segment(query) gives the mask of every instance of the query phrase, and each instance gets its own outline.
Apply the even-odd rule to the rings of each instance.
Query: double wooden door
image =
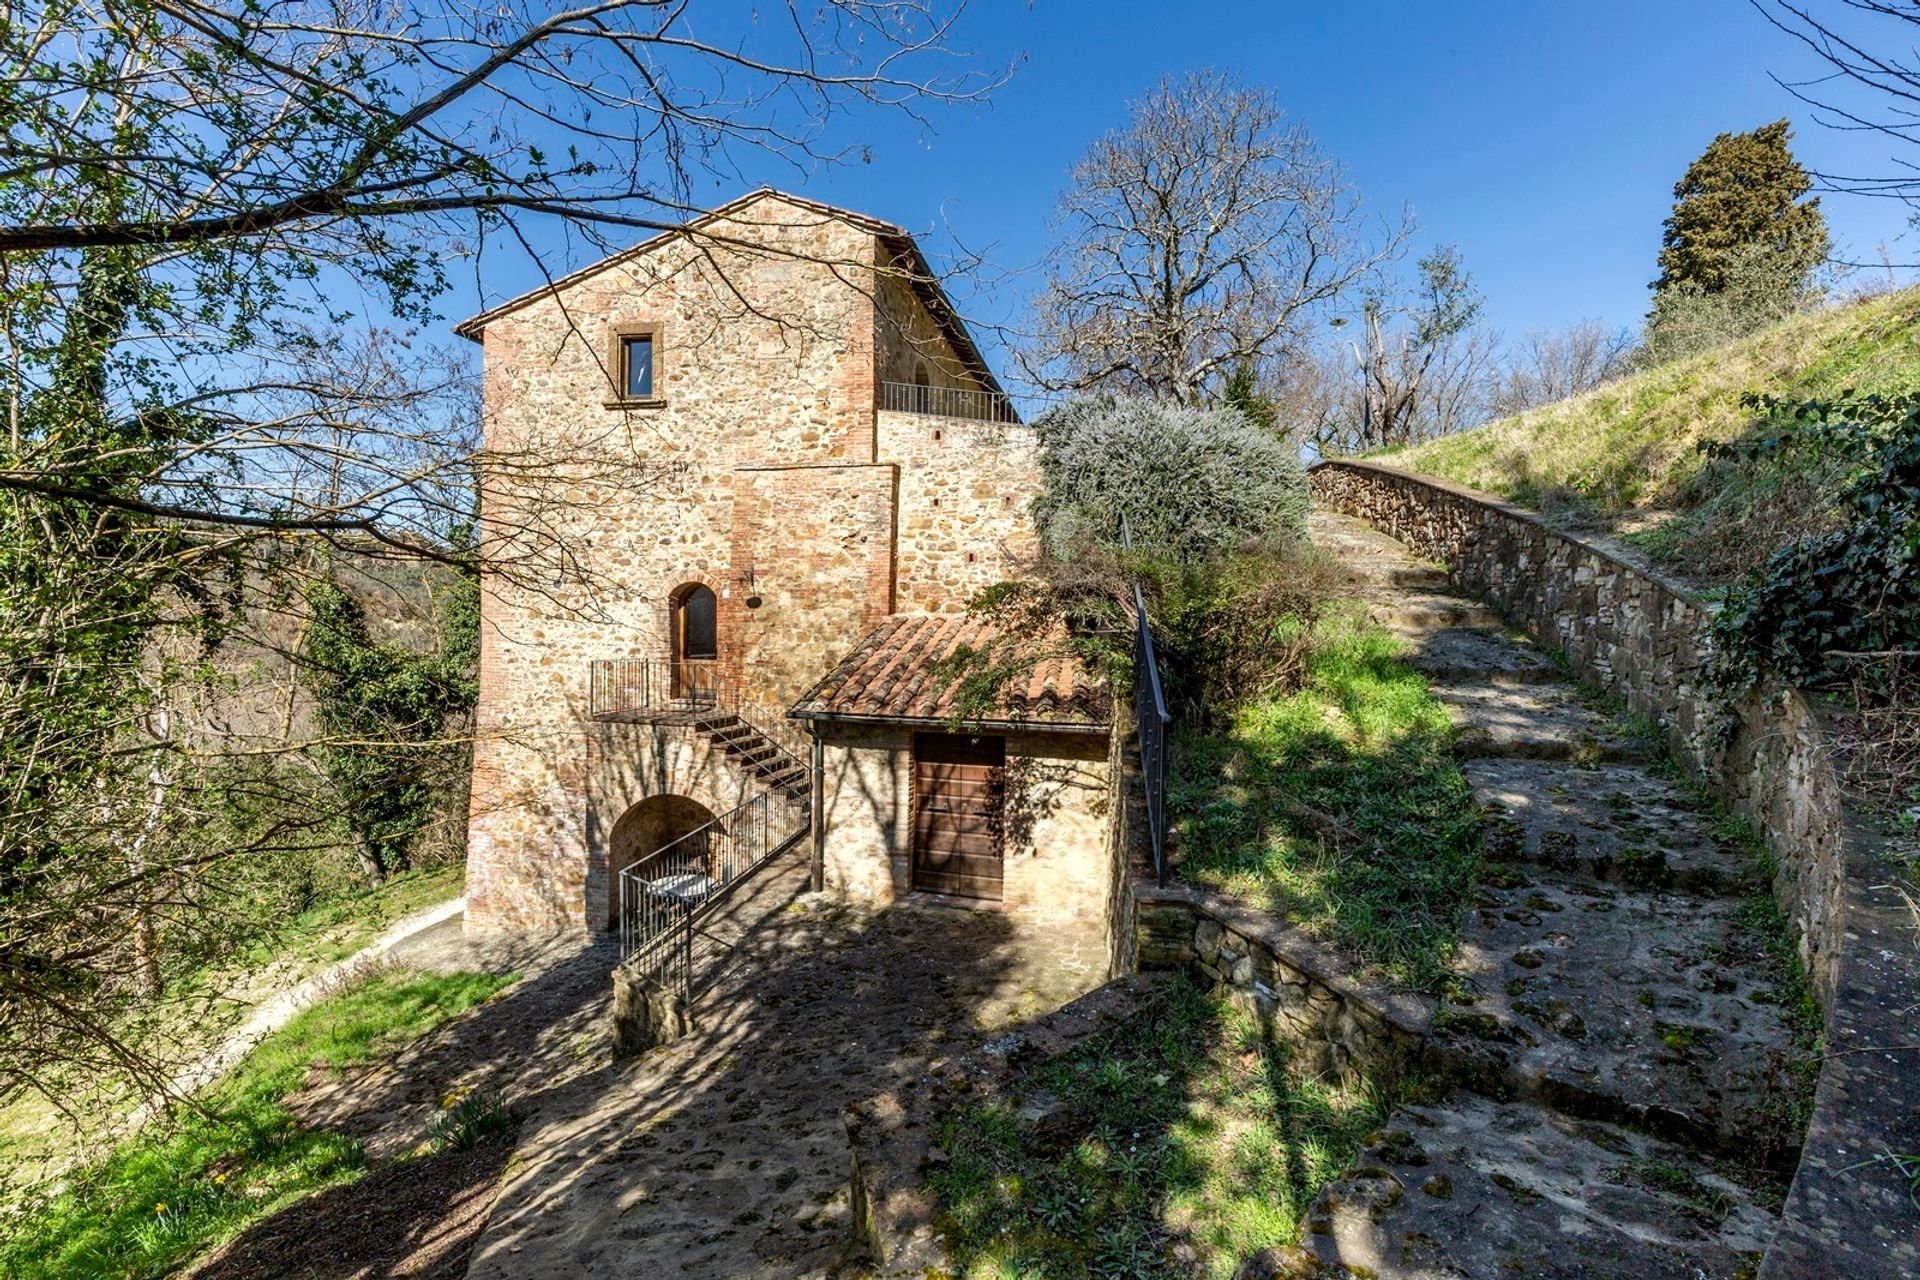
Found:
[[[912,876],[914,890],[985,900],[1001,900],[1003,884],[1005,813],[1005,738],[939,734],[916,734],[914,745],[914,808]]]

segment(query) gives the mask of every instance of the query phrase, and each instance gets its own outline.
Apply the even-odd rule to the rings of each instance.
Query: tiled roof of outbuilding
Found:
[[[934,665],[967,647],[978,651],[999,635],[991,624],[970,616],[896,615],[885,620],[792,708],[793,717],[879,721],[951,722],[960,680],[935,676]],[[1059,729],[1103,730],[1110,722],[1110,700],[1103,685],[1070,657],[1050,650],[1041,653],[1017,688],[1007,691],[996,706],[983,715],[966,719],[968,725],[1023,725]]]

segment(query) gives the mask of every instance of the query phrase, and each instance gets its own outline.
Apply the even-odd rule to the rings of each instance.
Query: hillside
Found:
[[[1779,544],[1820,527],[1826,518],[1822,477],[1727,462],[1709,463],[1698,444],[1736,439],[1764,424],[1739,402],[1749,391],[1798,399],[1827,397],[1849,390],[1892,394],[1920,390],[1920,288],[1793,318],[1727,347],[1654,368],[1586,394],[1427,444],[1381,456],[1383,460],[1509,498],[1571,525],[1610,530],[1705,585],[1728,580],[1759,566]]]

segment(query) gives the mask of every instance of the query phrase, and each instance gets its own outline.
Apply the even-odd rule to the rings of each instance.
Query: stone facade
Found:
[[[1443,562],[1461,588],[1486,598],[1535,639],[1561,649],[1576,676],[1615,695],[1665,729],[1674,757],[1757,830],[1778,868],[1773,892],[1795,927],[1799,949],[1826,1015],[1826,1052],[1800,1162],[1779,1228],[1759,1271],[1761,1280],[1837,1275],[1892,1278],[1920,1275],[1920,1215],[1899,1172],[1873,1153],[1920,1150],[1920,1075],[1906,1046],[1920,998],[1920,949],[1886,841],[1861,802],[1849,799],[1820,710],[1798,691],[1718,706],[1699,687],[1710,610],[1679,584],[1621,548],[1557,531],[1535,513],[1443,481],[1361,461],[1324,462],[1312,472],[1315,497],[1323,505],[1366,519],[1424,555]]]
[[[1104,920],[1108,890],[1112,789],[1108,733],[1007,732],[1006,811],[1002,906],[1039,920]],[[912,890],[913,730],[907,726],[821,723],[824,748],[822,864],[826,889],[866,902],[887,903]]]
[[[995,383],[929,283],[895,269],[919,256],[899,229],[778,193],[761,193],[464,324],[459,331],[484,345],[484,438],[491,463],[483,490],[482,533],[502,568],[485,582],[468,873],[469,928],[604,928],[610,872],[607,836],[626,806],[667,789],[717,809],[741,797],[693,729],[596,725],[587,708],[589,661],[667,656],[670,592],[698,582],[718,597],[719,673],[774,718],[891,612],[959,609],[973,589],[1005,576],[1038,484],[1027,430],[880,409],[888,380],[991,392]],[[639,328],[655,335],[654,399],[622,401],[610,365],[619,334]]]

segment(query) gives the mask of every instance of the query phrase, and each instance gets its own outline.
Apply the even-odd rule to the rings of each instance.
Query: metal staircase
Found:
[[[711,745],[754,784],[793,803],[805,805],[810,801],[811,772],[804,759],[807,747],[804,737],[790,725],[781,711],[752,703],[708,661],[653,658],[596,660],[590,663],[589,715],[597,721],[686,725],[702,730]]]

